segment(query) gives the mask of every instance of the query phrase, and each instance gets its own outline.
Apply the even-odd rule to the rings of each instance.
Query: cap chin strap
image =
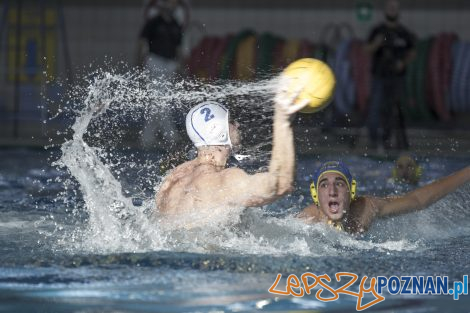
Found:
[[[356,190],[357,184],[355,179],[352,179],[351,184],[351,190],[350,195],[351,193],[351,201],[355,200],[356,196]]]
[[[318,195],[314,182],[312,182],[310,186],[310,191],[313,201],[315,205],[319,206],[319,202]],[[357,184],[355,179],[352,179],[350,189],[350,198],[352,202],[355,199],[356,195],[356,190]]]

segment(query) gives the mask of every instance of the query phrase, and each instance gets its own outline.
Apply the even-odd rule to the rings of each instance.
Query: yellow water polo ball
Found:
[[[298,101],[301,100],[308,99],[309,101],[307,106],[299,111],[303,113],[313,113],[321,110],[330,104],[334,91],[336,82],[335,76],[331,68],[324,62],[320,60],[311,58],[303,58],[292,63],[285,68],[282,74],[290,77],[288,89],[291,92],[298,90],[299,86],[304,86],[298,97]]]

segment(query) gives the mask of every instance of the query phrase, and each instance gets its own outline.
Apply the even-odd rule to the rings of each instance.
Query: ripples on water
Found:
[[[328,306],[313,299],[274,299],[266,292],[278,273],[302,273],[307,271],[332,274],[338,271],[348,271],[363,275],[447,275],[454,281],[468,273],[469,213],[469,185],[465,186],[424,211],[378,221],[364,237],[343,234],[322,225],[306,225],[291,216],[309,203],[308,186],[311,174],[320,161],[316,158],[299,157],[295,193],[267,207],[249,209],[231,216],[228,223],[213,222],[204,227],[186,231],[164,229],[161,224],[149,222],[148,215],[154,204],[153,196],[162,178],[160,163],[164,158],[160,152],[125,147],[131,135],[127,129],[140,129],[147,119],[164,110],[174,110],[182,116],[196,102],[207,100],[223,101],[241,124],[241,129],[257,129],[259,134],[252,134],[242,152],[252,157],[238,165],[254,173],[266,167],[269,156],[272,80],[242,84],[236,83],[203,84],[195,81],[151,81],[136,73],[97,72],[81,86],[76,87],[64,101],[68,109],[62,113],[74,118],[67,141],[59,147],[49,147],[48,152],[33,150],[3,150],[0,168],[0,244],[1,251],[0,288],[6,292],[0,298],[4,308],[18,308],[19,303],[33,303],[19,307],[24,311],[33,311],[38,303],[55,308],[54,301],[64,304],[64,312],[84,309],[97,310],[107,304],[110,309],[152,311],[190,311],[217,308],[228,311],[253,310],[264,308],[291,310],[355,308],[348,298]],[[393,161],[344,155],[343,160],[349,164],[359,183],[359,193],[392,194],[397,186],[386,185]],[[444,157],[421,159],[425,170],[424,181],[431,181],[466,165],[469,160]],[[181,151],[185,154],[191,149],[187,142],[177,144],[165,143],[170,152]],[[416,304],[410,299],[390,301],[388,305],[412,309]],[[427,296],[426,305],[436,308],[442,302]],[[320,159],[325,160],[332,156],[322,155]]]

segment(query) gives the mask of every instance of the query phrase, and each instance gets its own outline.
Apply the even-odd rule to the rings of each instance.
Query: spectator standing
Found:
[[[184,27],[188,18],[187,10],[187,6],[182,0],[150,0],[144,6],[144,24],[139,34],[138,57],[138,65],[147,70],[151,79],[159,79],[172,80],[179,68],[179,51],[182,41]],[[152,119],[148,120],[143,132],[142,138],[142,142],[145,147],[149,147],[156,143],[156,138],[163,138],[164,142],[160,147],[167,147],[171,143],[178,143],[180,140],[179,132],[176,126],[174,107],[168,107],[159,110],[159,114]]]
[[[174,74],[178,67],[178,62],[179,50],[182,40],[186,17],[185,12],[180,12],[186,8],[181,0],[151,0],[145,5],[144,12],[144,24],[139,35],[138,62],[140,66],[145,66],[150,70],[156,70],[156,74],[161,74],[170,75]]]
[[[367,125],[369,133],[369,137],[372,148],[379,148],[379,129],[382,129],[382,143],[385,149],[394,147],[398,149],[407,149],[409,146],[406,133],[405,124],[402,107],[405,96],[405,74],[407,65],[411,62],[415,55],[415,37],[406,27],[399,23],[399,2],[396,0],[388,0],[385,5],[385,21],[374,27],[369,35],[367,49],[371,52],[373,60],[372,66],[373,80],[369,111],[367,119]],[[392,132],[395,132],[396,140],[396,146],[392,145]]]

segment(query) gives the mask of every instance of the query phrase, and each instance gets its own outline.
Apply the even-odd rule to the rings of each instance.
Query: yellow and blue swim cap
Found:
[[[327,161],[320,165],[314,173],[313,177],[313,181],[310,186],[311,193],[314,203],[318,205],[318,196],[316,190],[318,188],[318,184],[321,177],[324,173],[336,173],[342,176],[345,180],[347,184],[350,191],[351,200],[355,199],[356,191],[356,182],[353,178],[348,168],[343,162],[339,161]]]

